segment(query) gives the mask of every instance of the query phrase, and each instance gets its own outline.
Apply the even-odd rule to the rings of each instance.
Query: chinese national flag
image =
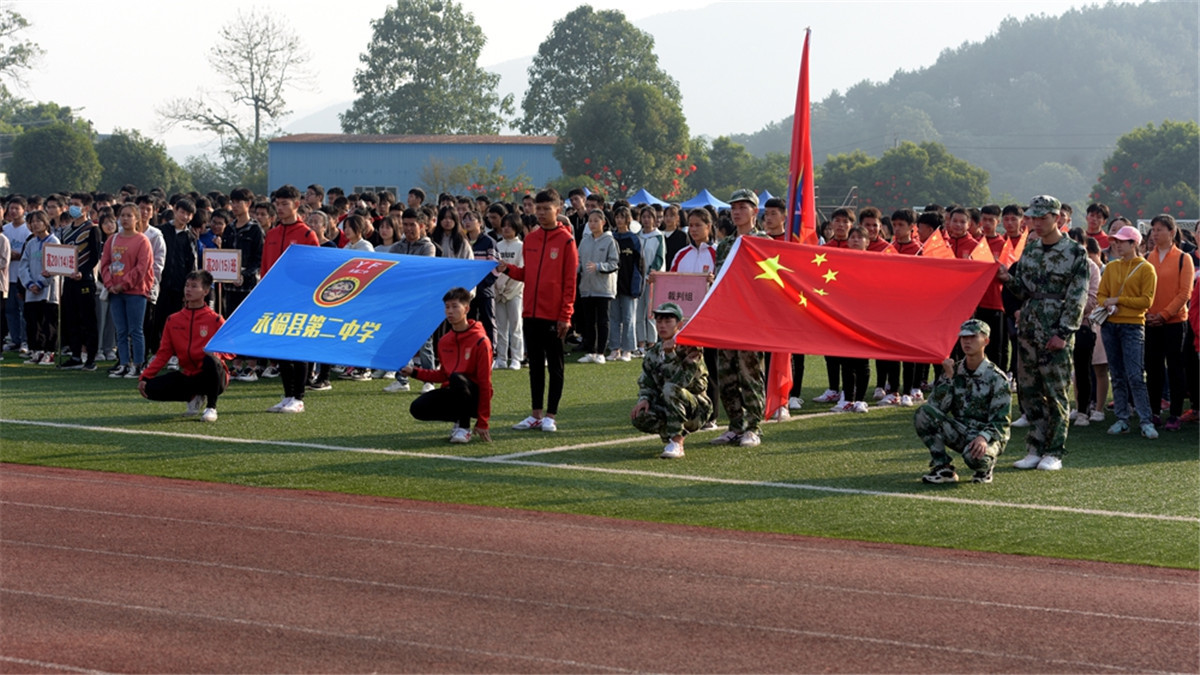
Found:
[[[1028,231],[1023,231],[1014,247],[1012,238],[1007,237],[1003,248],[999,256],[998,260],[1005,268],[1009,267],[1020,258],[1027,241]]]
[[[962,322],[970,318],[989,285],[995,281],[996,265],[968,260],[944,260],[901,255],[882,256],[869,252],[809,246],[754,237],[740,237],[704,302],[676,338],[682,344],[731,349],[937,363],[949,356]],[[908,285],[893,283],[897,279],[919,279],[925,292],[914,298]]]
[[[921,256],[926,258],[949,259],[956,259],[957,257],[942,233],[942,230],[935,230],[923,245]]]

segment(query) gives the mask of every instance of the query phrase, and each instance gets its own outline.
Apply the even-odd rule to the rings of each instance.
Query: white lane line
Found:
[[[105,671],[101,671],[62,664],[48,662],[0,655],[0,662],[12,663],[24,666],[68,672],[77,673],[83,673],[101,675],[105,675]]]
[[[1165,672],[1110,664],[1054,658],[1018,653],[991,651],[937,644],[803,629],[726,620],[708,619],[670,614],[659,614],[590,605],[540,600],[488,593],[478,593],[439,588],[331,576],[247,566],[132,554],[95,551],[95,553],[145,559],[150,561],[192,565],[250,573],[301,578],[316,581],[349,584],[456,597],[478,601],[508,603],[576,612],[603,614],[641,621],[660,621],[674,624],[685,623],[731,630],[761,632],[895,647],[920,651],[928,650],[993,658],[1001,658],[1069,666],[1140,672]],[[46,594],[0,586],[0,592],[148,611],[190,618],[200,618],[317,634],[327,636],[403,643],[432,648],[559,663],[556,659],[505,654],[399,640],[378,636],[360,636],[288,625],[125,604],[116,602]],[[571,662],[566,663],[613,670],[623,669]]]
[[[726,544],[792,551],[810,555],[851,555],[862,558],[1010,571],[1029,569],[1024,565],[930,557],[907,552],[866,551],[857,549],[833,548],[825,544],[838,540],[820,539],[822,545],[812,545],[802,540],[790,542],[733,539],[723,536],[705,536],[634,528],[620,530],[623,536],[637,536],[674,541]],[[146,519],[206,526],[225,527],[283,534],[296,534],[378,544],[400,544],[470,553],[477,553],[484,550],[420,544],[368,537],[171,517],[111,511],[38,503],[0,500],[0,505],[72,512],[136,519]],[[514,515],[456,511],[432,511],[402,505],[358,504],[337,501],[323,502],[325,507],[332,507],[429,517],[477,520],[560,529],[569,529],[612,534],[618,528],[572,522],[556,521],[552,523]],[[1195,581],[1153,578],[1040,567],[1037,574],[1149,584],[1181,585],[1193,589],[1198,587]],[[34,477],[40,480],[73,482],[114,487],[127,491],[131,486],[125,481],[39,474]],[[268,487],[259,492],[222,495],[226,497],[265,499],[275,501],[312,505],[313,500],[274,493]],[[150,486],[138,485],[139,489],[203,496],[215,495],[211,490],[167,485]],[[527,554],[492,551],[497,555],[521,557]],[[558,560],[539,556],[528,556],[535,560]],[[13,465],[8,471],[19,470],[21,465]]]
[[[993,608],[1040,613],[1055,613],[1111,620],[1165,624],[1200,628],[1200,621],[1172,619],[1055,607],[1046,605],[1026,605],[953,596],[942,596],[817,583],[706,572],[686,569],[687,577],[726,581],[753,587],[765,585],[783,588],[807,589],[838,594],[855,594]],[[299,536],[357,541],[372,544],[441,551],[461,555],[493,556],[528,561],[633,571],[659,576],[680,574],[681,569],[638,564],[608,563],[585,559],[542,556],[485,549],[419,544],[413,542],[320,533],[179,519],[111,514],[115,516],[151,520],[169,520],[191,525],[204,525]],[[224,563],[34,542],[12,539],[0,539],[3,544],[70,552],[131,558],[141,560],[209,566],[238,571],[264,571],[257,568],[245,568]],[[272,568],[271,574],[311,576],[318,580],[350,583],[391,585],[383,582],[317,575]],[[437,591],[426,587],[402,586],[409,590]]]
[[[0,593],[12,595],[79,604],[92,605],[163,615],[175,618],[227,623],[273,630],[287,631],[327,638],[392,645],[400,645],[480,656],[495,657],[616,672],[637,672],[626,669],[585,662],[494,651],[409,640],[379,635],[365,635],[323,630],[290,624],[286,624],[195,612],[179,611],[167,608],[139,605],[81,597],[44,593],[4,587],[0,587]]]
[[[293,447],[331,451],[388,455],[458,462],[530,467],[634,477],[663,479],[687,482],[811,491],[834,494],[881,497],[964,505],[1066,513],[1095,516],[1170,522],[1200,523],[1200,517],[1125,512],[1062,506],[1006,502],[960,498],[938,495],[843,488],[809,484],[722,478],[707,476],[590,466],[567,463],[536,462],[525,460],[508,460],[495,457],[473,457],[369,448],[360,448],[301,442],[231,438],[185,433],[100,427],[50,422],[0,419],[0,424],[10,424],[145,436],[147,435],[239,444]]]

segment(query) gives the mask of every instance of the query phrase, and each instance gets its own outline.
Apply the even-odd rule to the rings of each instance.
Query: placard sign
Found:
[[[46,244],[44,248],[43,267],[50,275],[73,276],[77,268],[75,247],[71,245],[53,244]]]
[[[660,272],[654,272],[650,277],[650,301],[648,311],[652,314],[653,308],[665,302],[675,302],[683,312],[685,320],[692,316],[701,303],[708,290],[708,274]]]
[[[241,249],[203,249],[203,268],[211,274],[215,282],[233,282],[239,280],[241,273]]]

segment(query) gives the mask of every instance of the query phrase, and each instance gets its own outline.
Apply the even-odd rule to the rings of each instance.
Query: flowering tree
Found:
[[[1133,218],[1150,218],[1161,213],[1168,213],[1178,217],[1195,217],[1200,210],[1197,182],[1200,178],[1200,126],[1195,121],[1175,122],[1167,120],[1158,128],[1152,123],[1127,133],[1117,141],[1117,149],[1104,162],[1102,171],[1089,197],[1093,200],[1106,203],[1114,213]]]

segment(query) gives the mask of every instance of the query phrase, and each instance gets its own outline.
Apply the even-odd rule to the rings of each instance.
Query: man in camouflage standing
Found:
[[[730,350],[718,350],[718,372],[719,396],[729,418],[729,429],[711,443],[716,444],[737,444],[742,447],[754,447],[760,444],[760,424],[764,417],[765,400],[764,357],[763,352]],[[716,272],[720,271],[738,237],[753,233],[759,203],[757,195],[751,189],[739,189],[732,194],[730,214],[736,228],[733,233],[719,242],[716,249]]]
[[[986,358],[985,349],[990,341],[990,326],[977,318],[962,323],[958,339],[965,358],[959,363],[948,357],[942,364],[943,374],[937,381],[928,401],[917,410],[913,420],[917,433],[931,452],[930,471],[921,478],[924,483],[938,484],[955,482],[958,478],[947,449],[961,453],[967,466],[974,470],[973,483],[990,483],[996,458],[1004,449],[1010,437],[1011,394],[1008,379],[1003,370]]]
[[[658,341],[646,350],[639,379],[639,399],[631,411],[631,419],[634,427],[645,432],[659,435],[666,445],[659,457],[667,459],[684,457],[684,439],[688,433],[698,430],[707,421],[712,410],[712,403],[707,395],[707,370],[699,348],[676,345],[674,339],[683,316],[680,306],[667,301],[653,310]]]
[[[1024,214],[1031,219],[1030,240],[1021,257],[1010,270],[1000,269],[997,277],[1021,303],[1017,318],[1017,347],[1019,351],[1018,387],[1023,409],[1030,426],[1026,440],[1027,456],[1013,464],[1019,469],[1059,470],[1062,466],[1068,427],[1068,390],[1071,384],[1073,339],[1083,319],[1088,283],[1087,255],[1084,248],[1064,235],[1058,226],[1061,203],[1051,195],[1034,197]],[[1040,241],[1040,245],[1033,243],[1034,234]]]

